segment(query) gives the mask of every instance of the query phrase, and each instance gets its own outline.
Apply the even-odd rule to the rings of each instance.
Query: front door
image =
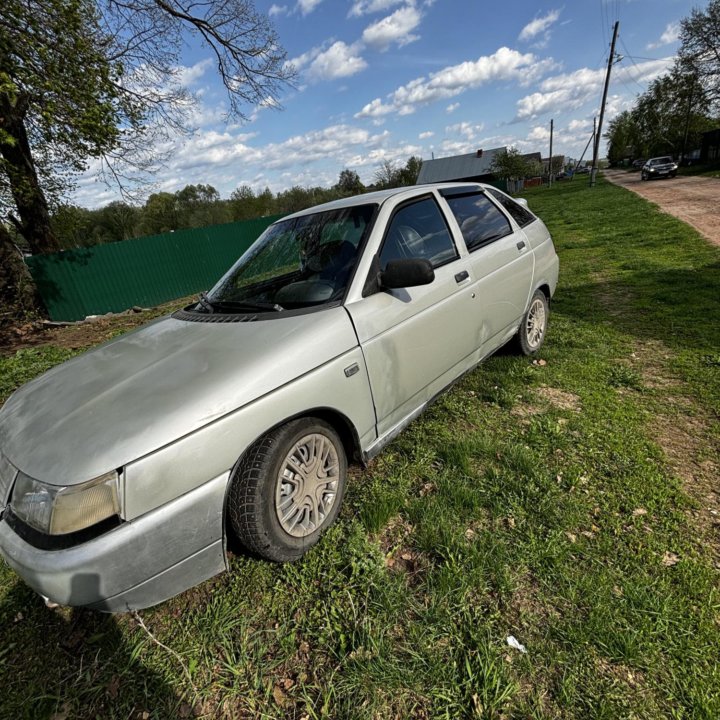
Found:
[[[399,207],[391,219],[379,253],[380,267],[384,268],[388,260],[415,257],[428,259],[434,267],[435,279],[431,284],[412,288],[378,291],[347,306],[365,355],[376,412],[379,438],[389,433],[469,367],[480,343],[471,320],[476,308],[472,271],[466,258],[461,257],[434,196],[428,195]]]

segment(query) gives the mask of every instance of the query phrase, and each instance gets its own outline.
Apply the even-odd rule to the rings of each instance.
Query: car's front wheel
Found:
[[[296,560],[318,541],[323,531],[333,523],[340,509],[346,485],[347,461],[342,441],[332,426],[318,418],[301,418],[289,422],[264,435],[249,449],[233,472],[228,499],[228,515],[233,531],[246,548],[269,560],[283,562]]]
[[[523,355],[531,355],[536,353],[543,345],[548,324],[549,312],[549,305],[547,297],[541,290],[536,290],[531,300],[527,310],[522,319],[516,338],[516,343]]]

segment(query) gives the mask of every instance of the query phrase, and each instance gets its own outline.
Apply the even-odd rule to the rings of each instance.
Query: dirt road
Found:
[[[604,177],[614,183],[626,188],[655,203],[665,212],[682,220],[694,227],[712,243],[720,247],[720,179],[707,177],[680,177],[647,181],[641,181],[639,172],[627,172],[623,170],[605,170]]]

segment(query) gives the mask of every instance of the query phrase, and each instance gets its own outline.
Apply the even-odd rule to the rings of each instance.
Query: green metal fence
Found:
[[[136,305],[151,306],[210,288],[263,231],[270,224],[282,215],[197,229],[183,230],[120,242],[65,251],[51,255],[27,257],[28,266],[52,319],[66,321],[78,320],[90,315],[121,311]]]

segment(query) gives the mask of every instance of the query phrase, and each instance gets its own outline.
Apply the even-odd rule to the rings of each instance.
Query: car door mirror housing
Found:
[[[391,289],[413,287],[432,283],[435,277],[432,265],[427,259],[417,258],[397,259],[388,261],[384,271],[380,272],[379,279],[380,287],[384,289]]]

